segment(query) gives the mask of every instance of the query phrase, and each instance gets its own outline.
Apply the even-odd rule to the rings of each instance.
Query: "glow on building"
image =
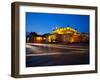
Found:
[[[51,42],[56,42],[57,36],[58,35],[52,34],[48,36],[48,41]]]
[[[70,27],[66,27],[64,28],[59,28],[53,31],[52,33],[55,34],[53,33],[60,34],[76,34],[77,32],[78,31]]]
[[[40,41],[41,39],[42,41],[42,37],[36,37],[36,40]]]
[[[62,42],[67,43],[80,42],[80,34],[78,34],[77,30],[74,29],[70,27],[67,27],[63,28],[58,28],[54,30],[53,30],[52,34],[48,36],[48,41],[51,42]]]
[[[39,35],[31,37],[33,38],[27,39],[29,43],[29,41],[30,39],[30,42],[37,43],[43,43],[47,42],[54,43],[68,43],[81,42],[85,42],[89,41],[89,37],[88,34],[84,33],[85,34],[81,33],[78,33],[78,31],[70,27],[66,27],[62,28],[63,27],[59,28],[56,28],[56,29],[52,31],[53,32],[45,36]]]
[[[43,41],[43,37],[39,36],[35,36],[37,37],[34,37],[33,42],[36,43],[41,43]]]

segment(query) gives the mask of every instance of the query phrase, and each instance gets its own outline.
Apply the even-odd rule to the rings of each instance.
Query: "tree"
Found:
[[[37,33],[36,32],[32,32],[28,35],[33,36],[37,36]]]
[[[38,34],[35,32],[30,32],[29,37],[29,42],[35,41],[34,40],[34,36],[35,38]]]
[[[50,35],[50,33],[46,33],[41,36],[46,37]]]

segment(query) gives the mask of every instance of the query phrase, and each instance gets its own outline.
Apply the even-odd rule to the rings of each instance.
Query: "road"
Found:
[[[26,44],[26,67],[30,67],[43,66],[49,66],[64,65],[74,65],[85,64],[89,64],[89,48],[88,44],[85,43],[81,44],[70,44],[66,45],[52,44],[41,44],[33,43],[35,44],[31,43],[27,43],[29,44]]]

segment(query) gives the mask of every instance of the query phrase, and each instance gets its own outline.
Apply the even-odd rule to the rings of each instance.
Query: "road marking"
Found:
[[[70,47],[66,47],[56,46],[44,45],[40,44],[42,45],[38,44],[33,44],[34,46],[37,45],[35,46],[45,47],[58,48],[64,49],[68,49],[79,50],[87,50],[88,52],[88,49],[80,49],[76,47],[76,48],[71,47],[70,49]],[[28,44],[25,46],[27,47],[27,45],[29,46],[33,46]],[[32,48],[30,47],[28,47],[28,48]]]
[[[79,53],[72,52],[66,53],[60,52],[57,52],[53,53],[47,53],[35,54],[28,54],[25,56],[45,56],[49,55],[62,54],[76,54],[74,55],[79,54],[88,54],[86,53],[81,52]]]
[[[67,45],[55,44],[45,44],[33,43],[25,43],[28,45],[35,45],[48,46],[56,46],[54,45],[59,46],[63,47],[61,46],[66,47],[83,47],[85,46],[73,45],[75,46],[71,45],[69,45],[65,44]]]

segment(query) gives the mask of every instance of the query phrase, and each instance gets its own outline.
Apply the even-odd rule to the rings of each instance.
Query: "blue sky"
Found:
[[[79,32],[89,32],[89,25],[90,27],[89,23],[90,25],[89,21],[90,23],[89,15],[82,15],[68,14],[60,14],[46,13],[40,13],[26,12],[26,32],[37,32],[38,34],[51,33],[53,29],[57,28],[56,27],[60,28],[58,27],[63,27],[72,26],[70,27],[74,28]]]

